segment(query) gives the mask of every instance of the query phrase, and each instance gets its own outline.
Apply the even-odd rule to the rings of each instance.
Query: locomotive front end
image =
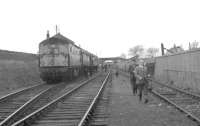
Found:
[[[39,44],[39,62],[40,76],[45,82],[49,83],[54,82],[58,82],[62,81],[64,73],[66,70],[64,69],[67,69],[69,61],[68,58],[68,42],[67,44],[64,40],[57,38],[58,35],[51,38],[49,38],[45,40]]]

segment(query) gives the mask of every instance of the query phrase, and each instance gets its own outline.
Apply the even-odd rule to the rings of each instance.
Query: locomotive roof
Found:
[[[69,43],[73,44],[75,43],[71,40],[67,38],[59,33],[41,42],[40,44],[46,45],[47,44],[59,44],[57,43],[62,44],[68,44]]]
[[[97,56],[91,53],[86,50],[85,50],[78,46],[71,40],[62,35],[62,34],[59,33],[47,39],[42,41],[40,44],[46,45],[47,44],[59,44],[57,43],[62,44],[69,44],[69,43],[75,46],[80,49],[85,53],[89,54],[93,56],[96,56],[97,58]]]

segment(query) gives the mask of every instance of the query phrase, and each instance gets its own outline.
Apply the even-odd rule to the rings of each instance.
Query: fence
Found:
[[[192,89],[196,91],[200,91],[200,49],[197,50],[185,52],[168,56],[157,57],[156,59],[155,70],[155,77],[156,79],[166,83],[173,83],[178,86],[184,88],[188,88]]]

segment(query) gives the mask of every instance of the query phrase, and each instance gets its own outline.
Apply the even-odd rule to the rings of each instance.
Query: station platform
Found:
[[[149,97],[149,102],[146,104],[142,103],[144,102],[139,102],[138,96],[133,96],[130,84],[129,78],[126,77],[120,74],[117,78],[113,73],[113,75],[112,86],[110,98],[109,109],[108,107],[109,112],[109,116],[108,123],[109,126],[197,126],[196,122],[193,121],[186,117],[185,115],[166,103],[155,97],[150,94]]]

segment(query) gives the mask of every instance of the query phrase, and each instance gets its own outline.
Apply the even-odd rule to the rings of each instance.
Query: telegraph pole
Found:
[[[56,35],[58,32],[58,28],[56,24]]]
[[[164,54],[164,47],[163,43],[161,43],[161,47],[162,57]]]

